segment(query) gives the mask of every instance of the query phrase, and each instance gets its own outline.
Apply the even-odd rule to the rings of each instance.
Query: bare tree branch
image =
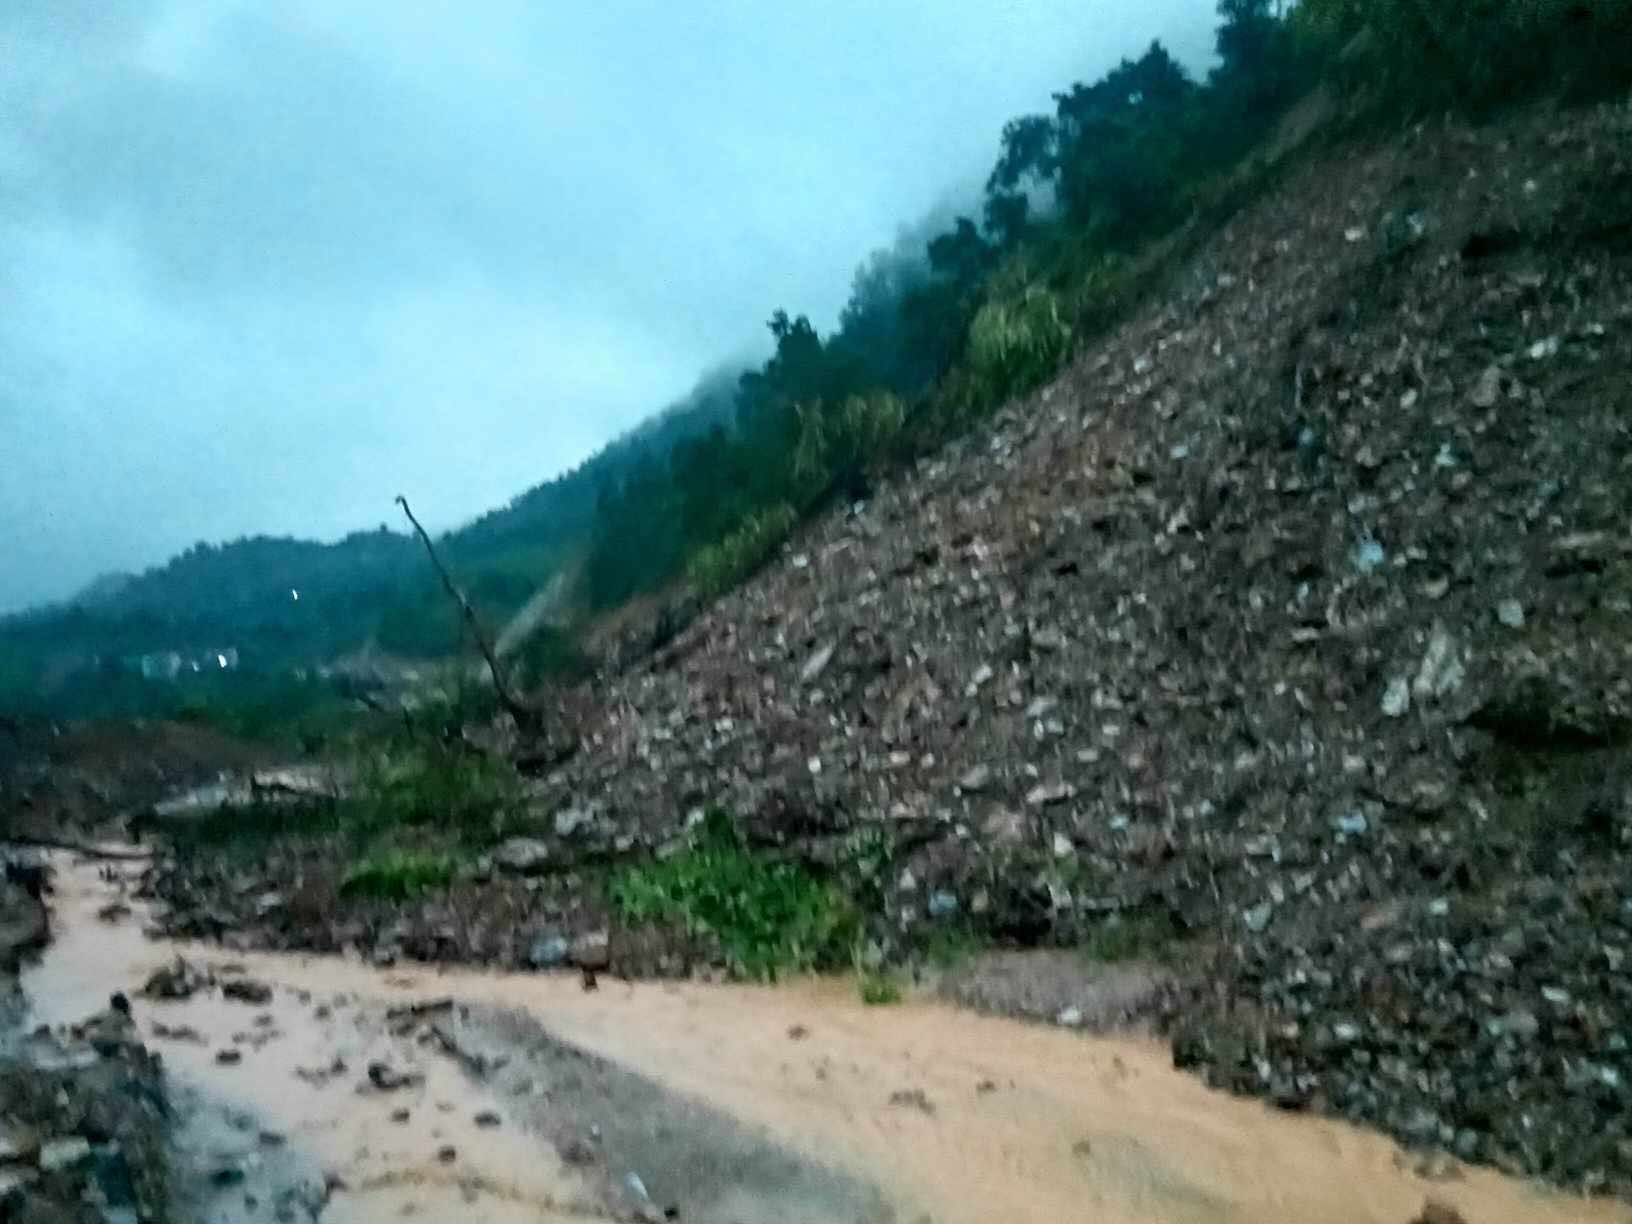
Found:
[[[464,623],[468,626],[489,669],[499,701],[521,727],[528,730],[540,730],[544,721],[541,712],[521,699],[510,687],[504,670],[491,643],[467,597],[456,585],[438,555],[431,539],[413,513],[405,497],[400,494],[395,498],[418,535],[448,595],[459,607]]]

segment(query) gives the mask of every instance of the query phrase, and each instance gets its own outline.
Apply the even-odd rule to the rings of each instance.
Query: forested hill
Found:
[[[774,353],[757,369],[718,369],[680,402],[585,463],[446,537],[445,557],[478,606],[496,621],[563,573],[580,624],[645,593],[677,593],[690,607],[734,586],[775,553],[797,524],[837,499],[862,499],[887,471],[933,451],[1001,406],[1046,383],[1082,344],[1113,325],[1181,263],[1184,253],[1282,172],[1303,102],[1324,97],[1327,127],[1373,124],[1380,130],[1447,108],[1479,113],[1542,93],[1565,100],[1624,90],[1632,51],[1629,0],[1492,0],[1473,6],[1457,0],[1219,0],[1212,67],[1198,76],[1156,43],[1137,49],[1097,79],[1064,84],[1048,111],[1015,117],[997,135],[993,166],[974,214],[939,220],[862,262],[836,329],[824,337],[806,316],[766,305]],[[369,645],[403,656],[444,655],[458,640],[456,623],[415,543],[396,525],[326,545],[263,538],[195,549],[127,583],[104,580],[78,604],[0,621],[0,709],[71,691],[90,692],[139,654],[235,649],[245,668],[284,669]]]
[[[172,693],[137,681],[145,656],[179,654],[184,666],[197,659],[231,658],[233,672],[260,675],[309,666],[367,645],[389,653],[418,657],[448,655],[458,643],[457,624],[420,545],[400,523],[383,522],[375,530],[356,532],[333,544],[261,535],[218,544],[201,543],[143,574],[104,574],[67,601],[0,619],[0,709],[71,714],[139,710],[150,697],[161,710]],[[513,611],[586,546],[605,490],[619,488],[647,466],[661,464],[679,443],[730,419],[740,366],[711,370],[691,392],[577,467],[518,496],[508,504],[440,537],[439,546],[477,603],[494,619]]]

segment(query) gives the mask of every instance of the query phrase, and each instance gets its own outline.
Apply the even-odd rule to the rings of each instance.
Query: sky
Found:
[[[680,395],[710,366],[767,345],[763,323],[778,306],[831,327],[859,262],[908,224],[979,187],[1008,118],[1049,108],[1051,94],[1162,38],[1183,62],[1205,63],[1214,0],[591,0],[278,0],[5,0],[0,6],[0,450],[0,612],[69,594],[100,573],[152,566],[192,544],[266,532],[329,539],[390,520],[400,490],[432,526],[451,527],[562,471]]]

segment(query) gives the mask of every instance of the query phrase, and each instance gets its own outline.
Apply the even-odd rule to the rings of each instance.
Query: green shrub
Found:
[[[396,851],[382,853],[365,859],[352,866],[343,878],[340,890],[342,896],[394,901],[408,900],[425,891],[447,887],[452,880],[454,869],[452,860],[448,857],[416,852]]]
[[[902,992],[899,984],[893,976],[880,971],[864,971],[858,977],[858,991],[862,1002],[869,1006],[880,1006],[891,1005],[901,1002]]]
[[[989,403],[995,404],[1035,388],[1054,374],[1070,351],[1071,328],[1062,316],[1058,297],[1046,288],[1032,284],[1012,294],[997,297],[980,307],[969,329],[967,363],[980,392]]]
[[[637,925],[657,922],[681,924],[690,937],[716,940],[733,975],[772,980],[780,972],[835,968],[847,963],[859,927],[854,907],[837,890],[814,877],[801,866],[751,853],[741,842],[727,817],[716,811],[684,852],[666,860],[624,869],[615,875],[610,887],[612,903],[624,920]]]
[[[737,528],[720,541],[699,551],[688,566],[687,575],[693,586],[705,597],[717,596],[735,587],[757,570],[768,560],[793,529],[798,517],[791,506],[781,503],[751,515]]]
[[[507,765],[458,744],[418,743],[403,749],[391,749],[366,757],[358,767],[354,792],[341,803],[340,824],[354,835],[363,839],[395,827],[431,827],[474,846],[489,843],[507,834],[507,820],[519,805],[520,780]]]

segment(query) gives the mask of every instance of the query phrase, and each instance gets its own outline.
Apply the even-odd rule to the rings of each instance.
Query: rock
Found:
[[[570,952],[570,946],[567,940],[559,934],[549,933],[537,936],[528,948],[527,962],[530,967],[537,969],[546,969],[559,967],[567,963]]]
[[[1435,624],[1416,676],[1412,683],[1412,696],[1419,700],[1440,699],[1460,689],[1465,674],[1462,662],[1458,656],[1455,641],[1442,624]]]
[[[539,839],[521,836],[507,838],[491,854],[495,867],[502,871],[525,876],[545,873],[550,868],[551,852],[548,844]]]
[[[32,1129],[17,1122],[3,1121],[0,1125],[0,1165],[22,1162],[32,1163],[40,1149],[40,1139]]]
[[[556,1147],[562,1162],[570,1167],[585,1167],[597,1163],[600,1159],[600,1153],[594,1145],[580,1135],[572,1134],[557,1140]]]
[[[1382,698],[1381,709],[1384,715],[1390,718],[1400,718],[1409,712],[1411,701],[1411,690],[1409,682],[1403,677],[1394,677],[1389,682]]]
[[[988,765],[981,764],[973,767],[963,773],[958,780],[958,785],[964,792],[977,793],[985,790],[990,783],[992,772]]]
[[[1244,911],[1242,915],[1243,922],[1249,931],[1253,933],[1260,933],[1266,929],[1274,913],[1274,904],[1269,901],[1265,901]]]
[[[1412,1219],[1408,1224],[1469,1224],[1456,1208],[1436,1199],[1428,1199],[1417,1216]]]
[[[588,828],[594,821],[594,812],[588,808],[578,807],[568,807],[558,812],[554,818],[554,830],[557,837],[564,839],[570,838],[581,829]]]
[[[1357,810],[1338,815],[1333,822],[1335,828],[1338,833],[1347,836],[1357,836],[1365,834],[1368,830],[1369,824],[1368,818],[1365,812]]]
[[[1524,626],[1526,619],[1523,606],[1518,599],[1509,598],[1501,601],[1496,605],[1495,612],[1496,618],[1500,624],[1512,629],[1519,629]]]
[[[80,1135],[50,1140],[41,1144],[38,1151],[37,1163],[42,1173],[50,1173],[73,1167],[88,1160],[91,1155],[91,1143]]]
[[[808,685],[814,683],[822,674],[830,663],[836,648],[836,643],[828,642],[813,652],[801,669],[800,677],[801,683]]]
[[[1490,365],[1485,368],[1469,393],[1469,400],[1476,408],[1487,409],[1494,407],[1500,398],[1502,387],[1502,372],[1498,366]]]
[[[223,998],[258,1006],[270,1002],[273,992],[269,985],[249,977],[232,977],[223,981],[220,988]]]
[[[501,1118],[497,1112],[490,1110],[484,1110],[475,1114],[473,1120],[475,1125],[480,1128],[494,1128],[501,1125]]]
[[[217,1051],[213,1060],[220,1065],[227,1066],[238,1065],[242,1060],[242,1053],[239,1049],[232,1047],[226,1047]]]
[[[1082,1009],[1072,1005],[1060,1011],[1055,1017],[1055,1021],[1059,1026],[1069,1028],[1077,1028],[1082,1026],[1085,1018]]]
[[[920,1112],[931,1115],[935,1114],[935,1107],[922,1089],[912,1089],[893,1092],[889,1099],[889,1105],[915,1109]]]
[[[1076,793],[1075,788],[1063,782],[1040,784],[1029,791],[1026,797],[1027,804],[1034,807],[1044,807],[1057,805],[1074,797]]]
[[[208,983],[207,976],[178,954],[171,962],[151,973],[140,992],[146,997],[162,999],[186,999]]]
[[[246,1179],[246,1171],[240,1163],[230,1163],[218,1166],[210,1174],[210,1182],[218,1188],[226,1188],[241,1185]]]
[[[407,1107],[399,1107],[392,1110],[390,1115],[390,1119],[393,1123],[400,1124],[404,1124],[410,1120],[411,1112]]]
[[[604,970],[610,964],[610,948],[609,931],[601,929],[582,933],[572,941],[570,952],[571,963],[577,967],[588,970]]]
[[[950,916],[958,912],[959,906],[958,897],[954,893],[944,890],[937,890],[929,896],[926,906],[926,911],[931,919],[938,919]]]
[[[421,1083],[424,1077],[418,1073],[400,1071],[379,1060],[368,1063],[366,1072],[369,1083],[375,1088],[381,1091],[394,1091]]]
[[[205,1039],[195,1028],[186,1025],[172,1026],[156,1021],[152,1026],[152,1033],[155,1038],[165,1040],[184,1041],[197,1044],[203,1044]]]
[[[450,1144],[439,1147],[437,1153],[437,1159],[440,1163],[449,1164],[455,1162],[458,1154],[455,1146]]]

